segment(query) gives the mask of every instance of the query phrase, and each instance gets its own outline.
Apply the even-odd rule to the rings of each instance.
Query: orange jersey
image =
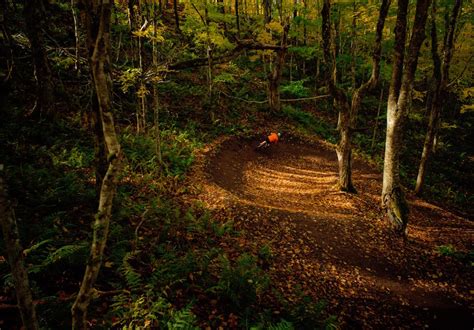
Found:
[[[267,138],[270,143],[274,143],[278,142],[278,138],[279,140],[277,133],[271,133]]]

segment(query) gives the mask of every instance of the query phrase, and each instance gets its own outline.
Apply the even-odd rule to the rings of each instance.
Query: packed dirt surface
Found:
[[[239,244],[245,244],[257,253],[263,245],[271,248],[271,261],[267,271],[275,285],[288,301],[296,301],[303,295],[326,301],[328,311],[338,316],[341,328],[415,328],[472,329],[474,325],[473,316],[473,275],[471,261],[462,258],[474,245],[474,223],[422,200],[408,195],[411,211],[407,242],[391,234],[380,210],[381,174],[376,168],[357,158],[353,164],[353,181],[358,193],[353,195],[336,190],[337,176],[337,163],[334,148],[316,140],[309,143],[289,138],[262,151],[255,151],[257,139],[226,139],[216,142],[206,153],[201,170],[202,197],[218,218],[233,219],[235,224],[244,234]],[[459,253],[455,256],[446,256],[439,252],[440,247],[448,245]]]

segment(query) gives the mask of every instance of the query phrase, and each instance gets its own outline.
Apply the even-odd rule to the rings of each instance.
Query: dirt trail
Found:
[[[268,272],[289,298],[294,296],[295,287],[300,287],[307,294],[319,299],[327,299],[329,310],[341,316],[342,327],[359,328],[415,328],[419,327],[469,329],[473,327],[472,267],[464,262],[436,253],[437,246],[450,244],[460,251],[472,250],[474,243],[474,223],[410,195],[411,215],[409,229],[409,239],[406,244],[388,233],[385,222],[380,218],[379,196],[381,189],[381,173],[365,162],[355,159],[353,166],[353,178],[358,195],[342,193],[335,189],[337,178],[337,163],[334,150],[316,140],[308,146],[295,139],[285,141],[262,152],[255,152],[253,140],[226,140],[207,160],[204,197],[213,210],[230,212],[241,229],[245,230],[247,239],[256,245],[269,244],[274,254],[274,265]]]

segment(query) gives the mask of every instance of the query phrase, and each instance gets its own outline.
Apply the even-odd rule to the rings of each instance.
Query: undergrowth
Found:
[[[207,136],[191,123],[187,127],[162,128],[160,132],[161,163],[157,153],[155,133],[138,134],[125,127],[119,136],[126,160],[114,204],[113,217],[101,271],[96,287],[96,297],[92,302],[89,315],[91,326],[99,328],[120,327],[124,329],[148,328],[195,329],[205,326],[263,329],[293,329],[306,322],[300,311],[294,312],[291,304],[285,305],[283,314],[277,318],[265,297],[272,296],[274,288],[265,270],[272,261],[272,251],[264,245],[256,255],[243,248],[222,248],[240,237],[239,231],[234,227],[232,219],[218,223],[201,204],[185,205],[178,198],[194,187],[185,186],[183,179],[194,161],[196,151]],[[82,128],[65,122],[56,126],[46,122],[40,127],[31,127],[15,134],[11,128],[4,126],[0,134],[8,137],[9,147],[1,154],[6,164],[12,198],[16,200],[16,207],[34,299],[41,302],[38,307],[41,326],[47,328],[67,327],[70,323],[70,309],[87,262],[91,237],[91,225],[95,211],[94,157],[93,142]],[[14,289],[7,263],[0,263],[2,296],[13,297]],[[37,124],[16,116],[15,120],[24,122],[24,127]],[[223,123],[219,131],[234,129]],[[30,143],[33,137],[42,143]]]

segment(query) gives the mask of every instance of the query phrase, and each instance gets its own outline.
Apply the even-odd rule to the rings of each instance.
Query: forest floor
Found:
[[[343,328],[432,328],[471,329],[473,325],[474,292],[472,286],[474,279],[471,262],[466,255],[474,246],[474,223],[428,202],[410,195],[408,198],[411,210],[407,242],[391,234],[383,217],[379,202],[383,175],[375,167],[356,157],[353,164],[353,182],[359,194],[340,193],[335,187],[337,182],[337,160],[333,147],[318,140],[303,143],[296,137],[288,137],[278,144],[260,152],[255,151],[256,139],[242,139],[222,138],[206,148],[190,177],[201,188],[198,199],[204,201],[216,218],[225,221],[233,218],[235,227],[243,233],[235,242],[230,242],[228,248],[232,250],[232,245],[245,246],[255,251],[264,246],[270,247],[271,257],[267,270],[272,282],[289,302],[296,301],[302,294],[327,303],[327,312],[339,316],[338,323]]]

